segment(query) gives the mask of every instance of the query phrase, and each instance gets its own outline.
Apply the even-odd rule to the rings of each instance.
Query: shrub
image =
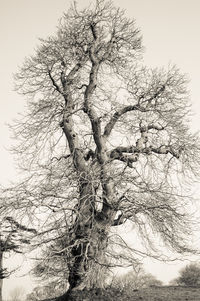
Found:
[[[181,285],[190,286],[200,286],[200,265],[197,263],[191,263],[193,264],[189,264],[183,268],[180,272],[180,275],[177,280],[177,283]]]

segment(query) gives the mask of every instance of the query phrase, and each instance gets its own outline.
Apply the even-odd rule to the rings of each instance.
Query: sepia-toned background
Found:
[[[11,123],[12,119],[16,118],[18,113],[23,112],[25,103],[23,98],[14,92],[14,86],[13,75],[26,56],[30,56],[38,42],[39,37],[44,38],[55,31],[58,20],[70,5],[71,0],[0,0],[0,35],[1,39],[0,56],[0,156],[1,163],[0,174],[0,181],[1,185],[5,185],[16,178],[18,174],[15,168],[15,163],[8,150],[10,145],[15,142],[11,140],[11,134],[6,123]],[[115,5],[125,9],[127,14],[131,18],[135,18],[137,26],[140,28],[143,35],[143,44],[145,47],[144,60],[145,64],[154,67],[167,66],[174,63],[180,68],[181,72],[186,73],[190,81],[189,86],[193,114],[191,117],[192,131],[199,131],[200,127],[200,94],[199,90],[200,84],[199,80],[200,62],[200,0],[113,0]],[[10,290],[17,286],[21,286],[25,287],[27,293],[31,291],[33,285],[29,277],[24,275],[30,268],[30,261],[23,257],[16,256],[6,261],[8,268],[18,267],[22,264],[25,268],[17,270],[16,274],[4,282],[4,296],[7,297]],[[178,270],[186,263],[182,261],[177,261],[170,263],[163,263],[147,260],[145,263],[145,269],[166,283],[177,276]],[[93,0],[78,0],[77,3],[81,8],[87,5]],[[196,192],[196,198],[198,198],[198,187],[195,186]],[[198,233],[196,237],[198,244]],[[128,233],[130,241],[131,236]]]

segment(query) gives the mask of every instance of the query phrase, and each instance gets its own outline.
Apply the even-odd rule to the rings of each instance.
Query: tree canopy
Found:
[[[71,289],[83,288],[86,280],[95,267],[111,267],[116,265],[131,264],[141,255],[158,256],[152,237],[157,236],[169,247],[180,253],[192,251],[186,243],[191,230],[190,219],[185,209],[189,199],[186,195],[188,187],[199,175],[199,138],[189,131],[190,102],[188,102],[187,79],[176,66],[152,69],[143,65],[142,58],[143,49],[141,35],[133,20],[129,20],[121,9],[114,7],[112,3],[101,0],[97,0],[90,7],[80,10],[73,4],[60,20],[56,34],[41,40],[34,54],[26,59],[16,76],[16,90],[27,98],[27,110],[23,115],[12,127],[18,142],[13,150],[17,155],[19,165],[24,173],[24,179],[5,192],[8,206],[16,208],[15,215],[28,219],[31,224],[39,230],[36,238],[32,240],[32,246],[48,250],[51,254],[45,258],[46,262],[52,257],[61,262],[62,275],[69,283]],[[129,246],[119,234],[111,230],[128,222],[134,225],[134,230],[141,236],[147,252]]]

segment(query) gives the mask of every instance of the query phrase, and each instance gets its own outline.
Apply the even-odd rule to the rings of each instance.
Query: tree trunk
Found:
[[[72,247],[71,254],[73,263],[71,265],[69,262],[69,280],[70,290],[82,290],[85,288],[86,284],[85,280],[90,269],[94,268],[95,262],[98,262],[98,259],[101,258],[104,251],[107,245],[108,232],[109,228],[112,223],[112,219],[115,214],[108,214],[108,209],[104,214],[103,209],[105,212],[105,207],[104,205],[101,212],[97,212],[95,208],[95,201],[96,195],[92,184],[92,180],[88,174],[84,174],[84,175],[80,180],[80,199],[78,209],[78,215],[73,227],[71,231],[73,239],[71,243]]]
[[[88,269],[89,259],[89,254],[91,247],[91,233],[93,230],[94,219],[95,213],[95,200],[92,189],[91,180],[87,173],[81,173],[80,177],[80,181],[79,186],[80,184],[79,192],[80,194],[78,208],[78,212],[76,220],[72,229],[72,235],[73,239],[71,245],[73,246],[71,252],[73,263],[70,267],[69,272],[69,278],[70,290],[77,288],[78,289],[82,289],[84,288],[83,284],[86,273]]]
[[[70,290],[83,290],[86,286],[86,278],[91,268],[94,268],[96,262],[101,258],[104,251],[107,245],[107,234],[102,227],[102,231],[97,225],[93,226],[91,232],[87,231],[85,233],[81,238],[76,236],[78,240],[83,242],[79,242],[78,245],[72,248],[72,255],[74,258],[73,264],[70,269],[69,274],[69,278]]]

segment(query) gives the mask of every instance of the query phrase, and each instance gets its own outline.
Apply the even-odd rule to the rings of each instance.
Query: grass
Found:
[[[143,300],[144,301],[187,301],[185,300],[192,301],[200,301],[200,288],[194,287],[182,287],[168,286],[165,286],[161,287],[154,287],[142,290],[142,291],[135,292],[132,296],[132,300],[135,301]]]
[[[86,291],[79,292],[75,292],[69,300],[76,301],[200,301],[200,287],[186,287],[166,286],[161,287],[153,287],[131,292],[127,293],[122,293],[118,290],[111,289]]]

